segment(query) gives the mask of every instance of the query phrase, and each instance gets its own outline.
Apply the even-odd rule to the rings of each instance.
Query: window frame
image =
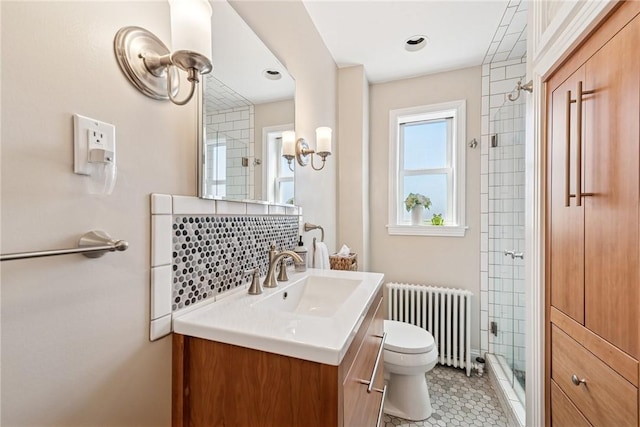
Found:
[[[390,235],[448,236],[457,237],[464,237],[467,228],[466,223],[466,193],[465,189],[466,173],[466,100],[458,100],[442,103],[390,110],[389,115],[389,168],[388,221],[387,230]],[[453,133],[447,152],[451,156],[449,164],[453,171],[448,179],[448,204],[451,213],[449,217],[453,219],[454,223],[441,226],[425,225],[412,225],[402,222],[402,210],[404,206],[403,200],[399,199],[403,185],[401,180],[407,174],[401,170],[400,166],[403,159],[401,135],[401,124],[414,123],[425,121],[453,117],[451,129]]]
[[[293,129],[293,124],[286,124],[264,127],[263,130],[263,158],[266,162],[263,163],[263,198],[270,203],[277,204],[286,204],[279,201],[281,197],[281,183],[286,182],[293,182],[294,186],[294,198],[295,196],[295,161],[292,163],[294,170],[291,177],[283,177],[280,170],[281,164],[281,144],[282,132]]]

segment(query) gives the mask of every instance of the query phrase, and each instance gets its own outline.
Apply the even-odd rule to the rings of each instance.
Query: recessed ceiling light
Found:
[[[276,70],[272,69],[265,69],[263,72],[263,76],[268,79],[271,80],[278,80],[282,78],[282,76],[280,72]]]
[[[426,36],[422,35],[415,35],[406,40],[404,46],[406,50],[411,52],[421,50],[427,44],[429,40]]]

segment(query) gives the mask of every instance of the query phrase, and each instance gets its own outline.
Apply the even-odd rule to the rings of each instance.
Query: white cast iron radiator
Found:
[[[439,354],[438,363],[466,369],[467,377],[471,374],[470,334],[471,298],[473,294],[467,290],[411,284],[387,283],[387,287],[389,291],[388,306],[388,315],[390,319],[409,323],[425,329],[433,335]]]

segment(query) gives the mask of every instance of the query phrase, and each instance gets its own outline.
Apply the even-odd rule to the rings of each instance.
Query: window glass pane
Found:
[[[207,144],[205,154],[207,160],[205,161],[206,167],[205,174],[206,172],[206,180],[224,181],[226,177],[226,166],[227,162],[226,155],[226,145],[212,144]]]
[[[405,124],[401,127],[403,134],[403,143],[404,169],[419,169],[442,168],[447,166],[447,120],[451,119],[437,120]]]
[[[410,215],[404,207],[404,201],[409,193],[419,193],[429,198],[432,204],[425,214],[425,219],[430,220],[433,214],[442,214],[443,218],[448,218],[447,205],[447,174],[430,174],[428,175],[405,176],[403,184],[404,193],[400,202],[403,208],[403,221],[407,222],[410,221]]]
[[[278,203],[283,203],[294,204],[294,183],[291,181],[280,181],[280,191]]]
[[[289,169],[288,161],[283,157],[279,156],[280,161],[279,170],[279,176],[282,177],[293,177],[294,173]],[[291,165],[293,169],[295,169],[295,165],[296,161],[297,160],[293,159]]]

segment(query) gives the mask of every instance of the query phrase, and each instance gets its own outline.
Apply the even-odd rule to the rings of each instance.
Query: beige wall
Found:
[[[364,67],[360,65],[339,69],[338,99],[339,121],[338,138],[342,143],[337,147],[339,152],[338,175],[338,246],[345,244],[354,252],[358,254],[358,266],[360,271],[368,271],[370,267],[369,192],[369,86]]]
[[[387,233],[388,215],[388,196],[389,110],[462,99],[466,99],[467,128],[466,133],[467,140],[480,137],[481,97],[481,66],[454,71],[370,86],[371,115],[370,120],[371,148],[370,175],[371,255],[371,270],[384,273],[386,282],[392,281],[438,285],[468,289],[474,293],[474,302],[472,308],[472,349],[479,349],[479,313],[480,189],[480,149],[467,148],[466,157],[467,166],[466,173],[466,213],[468,229],[464,237],[391,236]],[[359,220],[352,218],[354,224]]]
[[[324,226],[325,238],[330,253],[336,249],[336,175],[338,158],[335,147],[340,143],[337,137],[336,121],[337,89],[337,67],[306,11],[301,1],[266,1],[234,0],[231,4],[268,47],[285,66],[296,81],[295,108],[296,112],[295,123],[296,137],[303,137],[310,142],[311,148],[315,147],[315,129],[320,126],[330,126],[333,130],[334,155],[328,157],[325,168],[320,171],[312,170],[310,165],[296,168],[295,187],[295,199],[297,204],[303,207],[303,220]],[[305,237],[304,241],[309,241],[311,237]]]
[[[149,196],[151,192],[194,194],[195,103],[182,107],[155,101],[142,95],[123,77],[113,53],[113,37],[120,27],[137,24],[154,32],[163,40],[170,40],[169,11],[167,2],[2,2],[2,253],[73,247],[81,234],[92,229],[102,229],[131,244],[128,251],[92,260],[78,255],[2,263],[2,426],[167,426],[170,414],[171,351],[169,338],[153,344],[148,342],[149,293]],[[85,190],[85,178],[73,173],[73,112],[115,124],[119,178],[113,194],[107,197],[89,196]]]
[[[2,184],[2,253],[71,247],[83,232],[98,228],[131,243],[128,251],[91,260],[78,255],[1,263],[2,301],[1,425],[6,426],[170,426],[171,378],[171,338],[152,343],[148,342],[150,237],[149,196],[152,192],[195,195],[195,103],[182,107],[149,99],[141,94],[123,77],[112,51],[115,32],[126,24],[145,27],[166,41],[170,40],[169,9],[167,2],[1,2],[2,45],[2,132],[1,151]],[[281,2],[272,13],[257,5],[243,4],[243,9],[261,29],[259,34],[294,74],[297,81],[296,116],[298,132],[311,139],[317,125],[335,126],[336,67],[310,23],[303,6],[297,2]],[[115,192],[109,197],[89,196],[85,190],[83,177],[72,174],[72,113],[77,113],[115,124],[119,173]],[[302,198],[306,216],[335,230],[335,161],[324,172],[301,172],[300,183],[309,177],[308,193]],[[282,30],[276,28],[290,21],[300,26]],[[270,31],[276,31],[272,44]]]

